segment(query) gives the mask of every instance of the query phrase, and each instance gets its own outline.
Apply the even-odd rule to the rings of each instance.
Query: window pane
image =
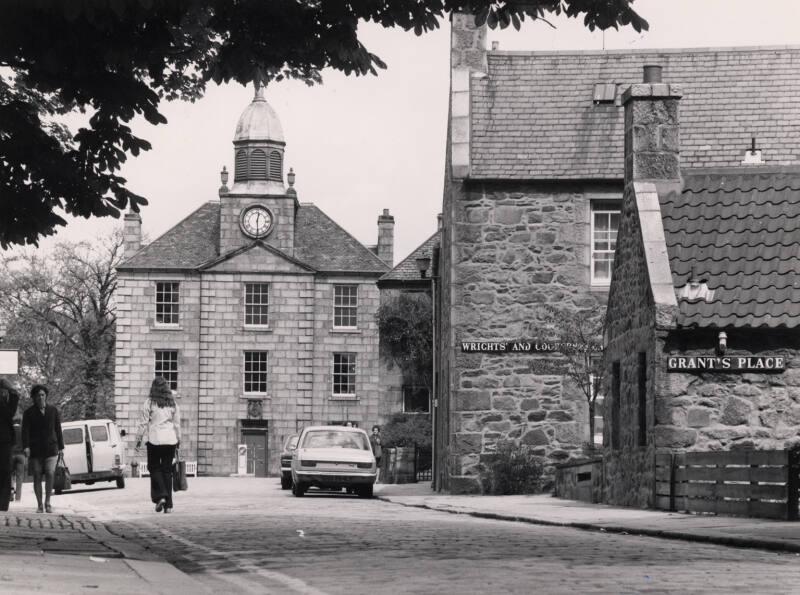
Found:
[[[353,328],[357,327],[357,285],[334,285],[334,327],[340,327]]]
[[[264,351],[246,351],[244,354],[244,393],[267,393],[268,352]]]
[[[177,391],[178,387],[178,350],[155,350],[155,365],[154,376],[159,377],[163,377],[167,382],[172,391]]]
[[[245,286],[245,325],[267,326],[269,323],[269,283],[247,283]]]
[[[108,441],[108,434],[107,430],[105,426],[90,426],[90,433],[92,441],[97,442]]]
[[[614,204],[606,201],[592,205],[592,232],[591,243],[592,251],[591,255],[592,263],[592,282],[604,284],[610,282],[614,254],[616,247],[617,231],[620,219],[620,213],[618,209],[614,209]]]
[[[333,355],[333,394],[354,395],[355,393],[356,367],[355,354],[349,353],[338,353]]]
[[[158,282],[156,285],[156,297],[155,301],[156,311],[156,324],[179,324],[179,282]]]
[[[65,428],[62,432],[63,441],[65,445],[72,444],[79,444],[84,442],[83,434],[83,430],[80,428]]]

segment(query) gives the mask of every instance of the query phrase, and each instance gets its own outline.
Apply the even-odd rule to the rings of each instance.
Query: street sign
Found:
[[[0,349],[0,374],[18,374],[19,360],[19,351],[15,349]]]
[[[667,369],[671,372],[694,372],[701,371],[732,372],[749,371],[772,372],[785,371],[785,358],[777,356],[673,356],[667,359]]]

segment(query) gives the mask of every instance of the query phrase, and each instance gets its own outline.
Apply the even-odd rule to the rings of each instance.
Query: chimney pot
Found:
[[[662,67],[659,65],[645,65],[643,69],[643,83],[662,83]]]
[[[492,46],[491,46],[493,51],[497,51],[499,48],[499,41],[492,41]]]

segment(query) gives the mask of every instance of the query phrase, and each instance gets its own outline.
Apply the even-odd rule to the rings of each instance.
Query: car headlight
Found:
[[[357,463],[357,467],[361,469],[369,469],[372,467],[372,463]]]
[[[317,465],[317,461],[305,460],[301,459],[300,461],[300,465],[304,467],[314,467]]]

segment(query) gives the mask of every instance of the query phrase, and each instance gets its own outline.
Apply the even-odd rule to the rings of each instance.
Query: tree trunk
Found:
[[[590,434],[589,443],[593,450],[596,446],[594,441],[595,439],[595,402],[593,399],[588,402],[589,406],[589,424]]]

